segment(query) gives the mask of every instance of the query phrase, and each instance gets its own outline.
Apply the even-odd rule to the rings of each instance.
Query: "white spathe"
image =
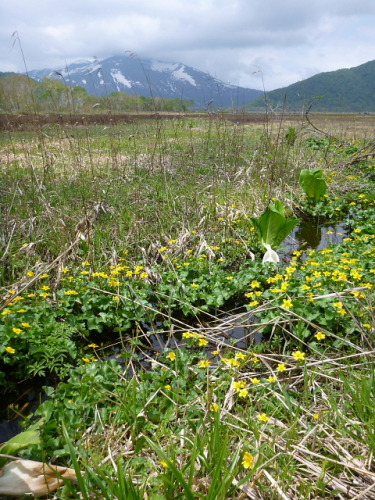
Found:
[[[76,481],[76,474],[74,470],[69,468],[51,465],[42,462],[20,459],[8,462],[0,471],[0,495],[22,496],[27,494],[31,494],[37,497],[47,495],[58,488],[64,482],[62,478]]]
[[[262,261],[263,263],[268,262],[278,263],[280,260],[278,255],[276,251],[272,250],[271,246],[268,244],[263,243],[267,251],[266,252],[263,257]]]

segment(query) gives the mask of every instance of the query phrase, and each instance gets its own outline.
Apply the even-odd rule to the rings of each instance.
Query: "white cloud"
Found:
[[[12,32],[18,31],[28,69],[61,66],[74,59],[98,57],[103,58],[130,50],[137,52],[140,57],[152,57],[163,60],[180,62],[208,72],[225,81],[255,88],[262,88],[262,75],[267,90],[287,85],[320,72],[355,66],[374,59],[375,33],[375,0],[312,0],[305,2],[298,0],[201,0],[136,0],[65,0],[61,2],[57,0],[4,0],[0,14],[0,71],[24,71],[21,51],[17,43],[12,49]]]

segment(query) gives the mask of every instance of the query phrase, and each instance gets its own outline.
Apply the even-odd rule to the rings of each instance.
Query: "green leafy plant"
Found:
[[[285,218],[285,207],[281,202],[277,200],[270,204],[264,213],[260,217],[256,218],[254,217],[250,218],[251,223],[255,229],[260,242],[267,250],[263,258],[263,262],[278,262],[279,258],[276,252],[271,247],[277,248],[301,220],[295,217]]]
[[[311,170],[307,169],[303,169],[300,173],[299,182],[308,197],[314,201],[314,203],[318,202],[322,196],[326,193],[327,188],[327,184],[324,178],[323,173],[321,169],[313,169]]]

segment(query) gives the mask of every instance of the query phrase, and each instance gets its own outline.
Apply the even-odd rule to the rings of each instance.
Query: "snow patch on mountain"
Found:
[[[180,68],[172,73],[173,77],[180,80],[184,80],[194,86],[198,86],[197,85],[194,79],[192,76],[185,72],[185,66],[181,66]]]
[[[123,74],[118,70],[111,69],[110,73],[114,81],[119,84],[119,83],[123,85],[128,88],[131,88],[132,86],[132,82],[125,78]]]

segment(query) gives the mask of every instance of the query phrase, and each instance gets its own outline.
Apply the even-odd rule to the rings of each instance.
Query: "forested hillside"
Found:
[[[314,111],[337,112],[375,112],[375,61],[371,61],[356,67],[318,74],[305,80],[295,83],[287,87],[268,92],[250,103],[249,108],[253,110],[265,109],[267,105],[274,109],[285,109],[291,111],[299,111],[312,105]]]
[[[194,104],[192,100],[155,98],[140,96],[132,96],[122,92],[114,92],[105,97],[100,97],[87,94],[86,89],[80,86],[70,87],[55,79],[44,78],[40,83],[24,75],[11,73],[0,73],[0,111],[9,113],[52,112],[81,112],[88,113],[108,111],[118,112],[143,111],[185,111]]]

